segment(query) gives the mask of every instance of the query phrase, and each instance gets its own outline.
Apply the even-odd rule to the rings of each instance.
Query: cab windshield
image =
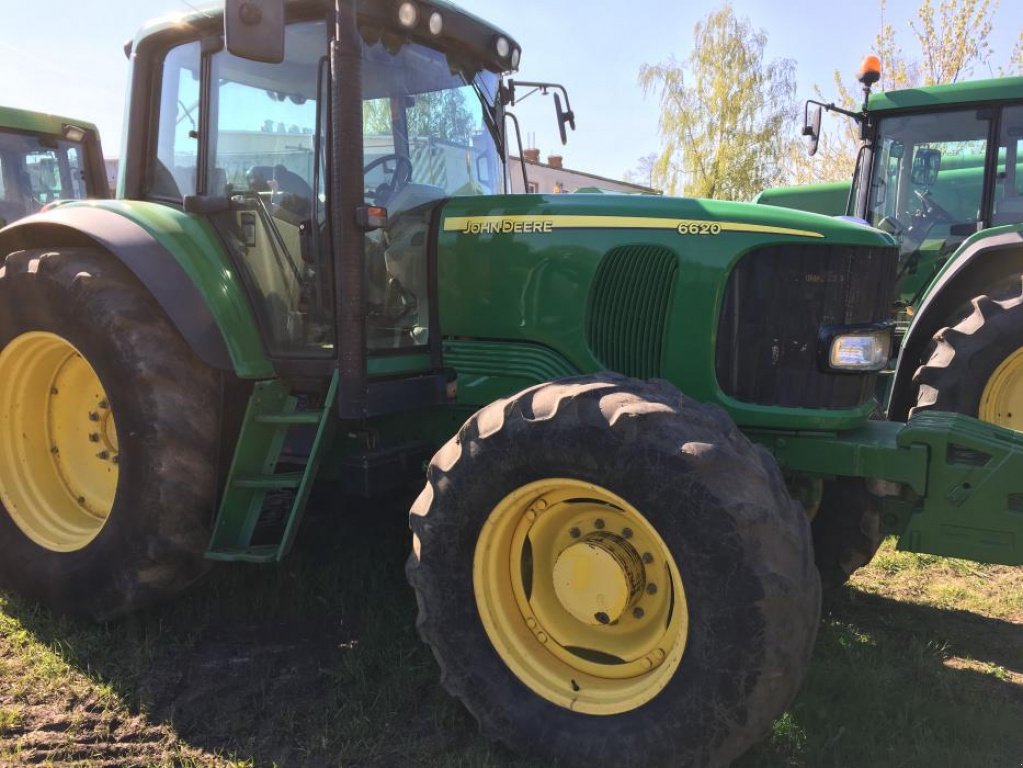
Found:
[[[976,109],[883,118],[879,123],[867,198],[867,219],[872,225],[892,233],[898,238],[904,260],[919,251],[950,252],[977,229],[981,220],[990,119]]]
[[[442,197],[495,194],[502,190],[503,178],[496,137],[490,128],[494,125],[493,109],[499,78],[492,71],[476,71],[451,59],[448,54],[417,44],[407,44],[394,51],[379,43],[365,46],[363,68],[364,174],[366,201],[387,207],[392,215]]]
[[[367,341],[370,351],[422,346],[429,341],[429,286],[426,249],[433,202],[447,197],[499,194],[504,185],[494,108],[499,76],[485,70],[473,69],[448,54],[413,43],[394,49],[379,42],[363,46],[364,197],[367,203],[388,209],[389,226],[366,235],[367,302]]]

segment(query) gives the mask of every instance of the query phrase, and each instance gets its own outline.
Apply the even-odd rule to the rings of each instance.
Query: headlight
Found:
[[[511,47],[508,39],[503,36],[498,36],[495,41],[495,48],[496,52],[500,58],[505,59],[509,56]]]
[[[818,345],[818,360],[820,369],[827,373],[854,373],[875,372],[884,369],[890,357],[894,322],[886,322],[838,326],[825,326],[820,329]]]
[[[414,2],[402,2],[398,9],[398,20],[401,25],[408,29],[414,28],[418,20],[418,9]]]
[[[443,29],[443,19],[440,13],[434,11],[429,18],[429,31],[435,36],[440,35]]]

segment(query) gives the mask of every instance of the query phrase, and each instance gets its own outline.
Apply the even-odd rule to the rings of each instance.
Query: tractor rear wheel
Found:
[[[406,571],[419,601],[418,631],[437,657],[446,689],[465,703],[486,733],[518,751],[532,751],[568,765],[725,765],[764,736],[795,694],[809,661],[817,627],[820,593],[806,516],[788,495],[775,460],[744,437],[721,409],[692,402],[668,384],[604,375],[568,379],[535,387],[482,409],[433,457],[426,486],[409,515],[415,541]]]
[[[104,619],[152,604],[181,590],[207,570],[204,558],[216,488],[218,376],[196,358],[142,286],[123,266],[96,249],[69,248],[12,252],[0,264],[0,491],[0,583],[57,610]]]
[[[986,294],[972,299],[972,311],[953,327],[940,329],[934,336],[934,348],[928,361],[917,370],[913,380],[919,385],[917,404],[910,414],[925,410],[940,410],[966,414],[1006,428],[1023,431],[1023,296],[1018,279],[1007,298],[995,299]]]

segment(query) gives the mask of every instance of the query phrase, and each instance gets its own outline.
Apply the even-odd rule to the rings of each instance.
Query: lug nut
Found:
[[[109,453],[106,451],[101,451],[101,452],[97,454],[97,458],[102,459],[100,460],[105,460],[109,459]]]
[[[625,527],[622,532],[622,536],[626,539],[630,539],[633,535],[633,532],[631,528]]]
[[[98,422],[100,419],[100,415],[96,412],[90,412],[89,415],[89,419],[94,422]]]
[[[100,441],[100,437],[98,433],[91,433],[89,436],[89,440],[92,442],[97,443]]]
[[[653,556],[649,552],[642,554],[642,559],[644,564],[649,564],[653,562]]]
[[[646,587],[646,592],[651,595],[656,593],[658,589],[656,584],[652,583],[648,583]]]
[[[571,537],[575,539],[579,538],[581,535],[581,530],[577,527],[573,527],[569,532]]]
[[[605,523],[603,519],[597,518],[594,523],[594,527],[599,530],[605,529]]]
[[[635,607],[633,610],[633,617],[637,619],[642,619],[645,614],[644,610],[640,607]]]
[[[102,409],[109,409],[109,404],[107,400],[103,399],[98,403],[98,407]]]
[[[597,612],[593,617],[601,624],[606,624],[610,623],[610,619],[607,613],[603,612]]]

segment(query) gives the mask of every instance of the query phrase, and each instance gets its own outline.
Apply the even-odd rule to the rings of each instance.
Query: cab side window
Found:
[[[1006,108],[1003,113],[998,148],[998,162],[994,178],[992,226],[997,226],[1023,222],[1023,104]]]
[[[196,41],[172,49],[165,58],[162,77],[156,145],[154,155],[151,160],[146,183],[147,197],[180,201],[184,195],[195,195],[198,158],[198,134],[200,87],[200,68],[201,54],[200,43]]]

